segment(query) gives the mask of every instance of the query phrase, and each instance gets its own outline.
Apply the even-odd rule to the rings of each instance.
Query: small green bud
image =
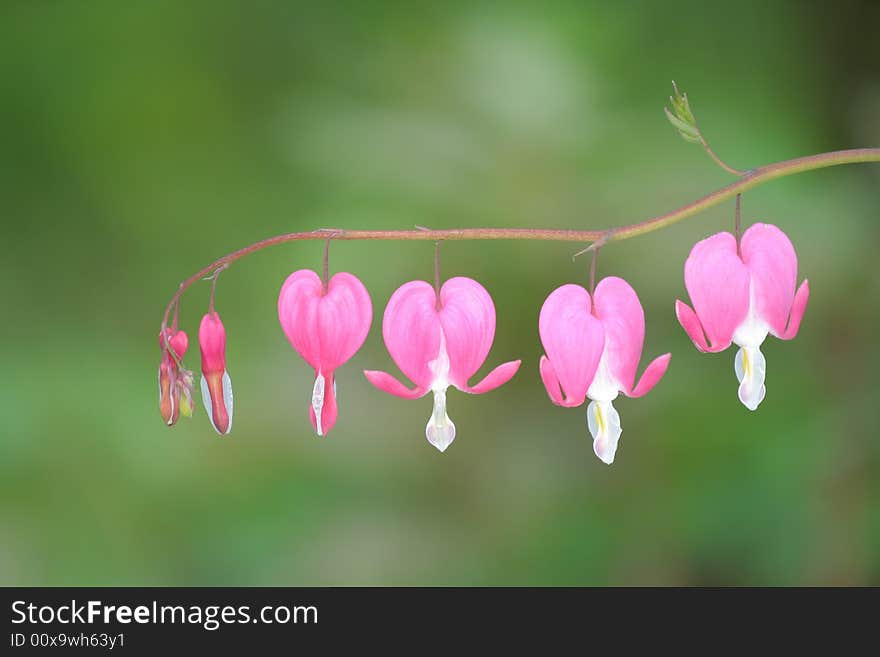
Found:
[[[678,131],[682,138],[689,142],[700,143],[702,140],[701,134],[697,126],[695,117],[690,107],[686,93],[681,92],[673,80],[673,94],[670,98],[669,107],[665,107],[664,110],[668,120]]]

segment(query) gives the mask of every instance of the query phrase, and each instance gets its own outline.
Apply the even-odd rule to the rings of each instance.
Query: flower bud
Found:
[[[204,405],[213,426],[218,434],[225,435],[231,432],[233,412],[233,396],[231,380],[226,370],[225,359],[226,336],[224,327],[217,313],[212,311],[204,315],[199,328],[199,343],[201,355],[202,371],[201,387]]]
[[[188,336],[183,330],[177,331],[166,328],[159,336],[160,347],[163,351],[158,374],[160,414],[167,425],[172,426],[176,423],[182,411],[186,417],[191,413],[192,406],[191,393],[191,374],[179,365],[188,347]],[[184,402],[181,402],[181,392],[183,392]]]

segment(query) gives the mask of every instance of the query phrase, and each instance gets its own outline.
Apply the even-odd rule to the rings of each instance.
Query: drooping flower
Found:
[[[735,371],[739,384],[739,399],[750,410],[755,411],[765,396],[766,361],[759,348],[769,333],[784,340],[793,339],[797,334],[809,297],[809,283],[805,279],[796,292],[797,272],[797,256],[789,238],[777,226],[757,222],[743,234],[739,250],[734,236],[724,231],[696,243],[685,264],[685,284],[694,308],[678,300],[675,307],[678,320],[698,349],[703,352],[719,352],[728,348],[732,342],[740,347],[735,358]]]
[[[540,358],[540,374],[552,402],[563,407],[577,407],[584,403],[586,396],[591,400],[587,410],[587,424],[593,439],[594,452],[606,465],[613,462],[622,430],[619,415],[612,403],[621,391],[629,397],[641,397],[652,389],[666,372],[671,355],[667,353],[654,359],[645,370],[639,382],[635,385],[635,378],[643,347],[645,327],[644,313],[637,294],[625,280],[617,277],[608,277],[599,282],[591,299],[589,292],[579,285],[569,284],[559,287],[548,296],[540,312],[539,332],[546,354]]]
[[[226,335],[224,327],[217,313],[212,311],[203,316],[199,331],[199,343],[201,355],[202,373],[201,386],[203,402],[212,425],[217,433],[224,435],[231,431],[233,414],[233,395],[231,381],[226,369],[225,358]]]
[[[160,415],[168,426],[174,425],[182,413],[186,418],[192,414],[192,373],[182,366],[182,360],[188,348],[188,336],[184,331],[167,328],[159,334],[159,343],[162,353],[158,374]]]
[[[410,281],[395,291],[387,305],[383,321],[383,337],[389,353],[402,372],[416,384],[412,390],[385,371],[365,371],[366,378],[378,388],[388,393],[407,399],[416,399],[432,391],[434,398],[433,411],[426,427],[426,436],[429,442],[442,452],[453,442],[457,431],[446,410],[446,391],[450,385],[464,392],[479,394],[495,389],[510,380],[521,364],[520,360],[507,362],[493,369],[482,381],[472,386],[467,383],[485,361],[494,339],[496,318],[494,304],[488,292],[475,279],[456,277],[445,281],[438,296],[431,284],[423,281]]]
[[[278,301],[279,320],[288,340],[301,357],[315,370],[315,378],[309,412],[311,422],[318,436],[325,436],[335,424],[338,412],[337,407],[335,370],[351,358],[363,344],[372,322],[372,306],[368,292],[360,280],[351,274],[342,272],[334,274],[325,288],[320,277],[312,270],[298,270],[290,275],[283,284]]]

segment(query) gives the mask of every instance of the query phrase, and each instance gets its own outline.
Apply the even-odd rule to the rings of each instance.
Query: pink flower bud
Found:
[[[202,373],[201,386],[203,402],[213,427],[220,435],[226,435],[231,431],[233,414],[233,396],[231,380],[226,370],[225,357],[226,336],[224,327],[217,313],[212,311],[203,316],[199,331],[199,343],[201,355]]]
[[[191,383],[191,373],[181,369],[178,364],[186,353],[188,346],[188,335],[182,330],[177,331],[166,328],[159,336],[159,343],[162,350],[162,358],[160,363],[158,379],[159,383],[159,403],[160,413],[167,426],[173,426],[177,421],[181,412],[181,391],[184,395],[184,402],[188,402],[188,408],[191,410],[187,374]],[[175,358],[169,350],[173,351]],[[184,407],[184,414],[187,414]]]

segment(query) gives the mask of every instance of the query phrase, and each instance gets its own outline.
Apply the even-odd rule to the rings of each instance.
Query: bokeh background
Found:
[[[2,203],[0,393],[0,583],[23,585],[880,584],[880,384],[879,165],[841,167],[779,180],[745,195],[744,217],[778,223],[791,237],[813,294],[799,337],[791,343],[767,340],[768,397],[754,415],[737,402],[732,351],[699,355],[674,319],[673,301],[684,296],[682,265],[694,241],[732,225],[732,202],[652,235],[609,246],[601,253],[600,275],[623,275],[638,289],[648,318],[643,365],[660,352],[674,353],[667,377],[646,398],[616,402],[625,427],[615,465],[607,468],[592,453],[583,410],[551,406],[538,377],[537,313],[547,293],[564,282],[587,283],[588,259],[571,260],[578,243],[454,242],[443,247],[442,272],[480,279],[494,297],[499,318],[495,343],[484,370],[512,357],[525,361],[513,382],[478,398],[451,391],[448,405],[460,435],[445,455],[428,446],[423,434],[431,400],[405,401],[380,393],[363,379],[363,368],[396,370],[382,344],[380,316],[391,293],[406,280],[432,276],[431,243],[336,243],[330,269],[355,272],[371,291],[376,319],[364,348],[339,373],[340,421],[326,440],[312,436],[306,413],[313,375],[286,342],[276,318],[276,294],[288,272],[321,265],[321,243],[284,244],[239,262],[221,277],[216,303],[229,333],[228,362],[236,393],[234,434],[219,439],[198,404],[195,416],[170,430],[160,420],[156,401],[157,334],[163,308],[179,281],[226,252],[273,234],[324,227],[363,228],[526,226],[601,228],[639,220],[676,207],[730,181],[698,147],[682,142],[661,111],[674,77],[688,92],[701,126],[721,156],[741,168],[821,151],[880,144],[880,14],[876,3],[840,1],[830,16],[819,2],[432,3],[5,1],[0,9],[0,199]],[[210,290],[205,282],[184,296],[182,324],[193,338]],[[186,362],[198,370],[195,341]]]

